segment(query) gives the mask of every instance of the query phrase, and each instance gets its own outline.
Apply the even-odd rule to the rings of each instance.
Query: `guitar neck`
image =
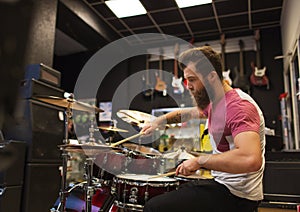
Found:
[[[256,40],[256,48],[257,46],[256,55],[256,65],[259,70],[261,67],[261,63],[260,56],[261,58],[260,53],[260,44],[259,40]]]
[[[174,74],[175,78],[178,78],[178,66],[176,58],[174,58]]]
[[[240,65],[239,63],[240,67],[240,74],[239,74],[242,78],[244,75],[244,65],[243,50],[244,44],[242,40],[239,41],[240,51],[239,55]]]
[[[222,62],[223,66],[222,67],[222,71],[225,72],[225,65],[226,67],[225,60],[225,44],[222,44],[221,51]]]
[[[162,70],[163,66],[162,65],[163,57],[161,54],[159,57],[159,78],[162,79],[163,78],[163,74]]]

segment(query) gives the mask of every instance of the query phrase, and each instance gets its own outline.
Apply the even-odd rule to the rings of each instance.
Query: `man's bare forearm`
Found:
[[[168,124],[178,123],[185,122],[189,120],[199,118],[203,118],[203,117],[196,107],[192,108],[187,108],[181,109],[174,111],[171,112],[164,115],[164,121]]]

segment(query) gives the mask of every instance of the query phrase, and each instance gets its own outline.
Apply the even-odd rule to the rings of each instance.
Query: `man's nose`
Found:
[[[187,88],[190,90],[194,89],[193,88],[192,84],[188,81],[187,82]]]

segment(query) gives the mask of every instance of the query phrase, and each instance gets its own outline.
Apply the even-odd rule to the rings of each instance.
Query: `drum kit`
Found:
[[[91,113],[99,113],[104,112],[102,109],[83,102],[75,101],[73,94],[67,98],[63,98],[52,96],[34,96],[37,100],[64,108],[65,112],[65,132],[63,144],[59,146],[62,158],[61,175],[61,184],[58,201],[51,211],[54,212],[77,211],[83,212],[106,211],[142,211],[144,203],[154,196],[177,189],[180,184],[180,180],[168,176],[175,173],[165,174],[168,171],[164,164],[168,155],[164,155],[160,152],[153,148],[126,142],[133,139],[140,137],[141,133],[131,136],[117,142],[108,144],[99,142],[96,142],[93,131],[98,129],[110,132],[128,132],[127,130],[118,128],[115,126],[102,127],[102,126],[94,128],[92,122],[89,131],[89,138],[87,142],[81,144],[77,143],[70,143],[68,136],[68,125],[69,121],[72,117],[72,111],[75,110]],[[70,153],[79,153],[87,156],[84,163],[84,181],[77,183],[70,188],[67,182],[67,164],[70,157]],[[153,120],[154,116],[142,112],[131,110],[121,110],[117,112],[117,116],[129,124],[142,128],[146,122]],[[78,191],[78,188],[83,189],[83,198],[81,193],[75,202],[73,192]],[[181,152],[190,155],[183,150],[178,150],[177,153],[169,153],[169,156],[173,157]],[[94,169],[98,169],[98,175],[95,177]]]

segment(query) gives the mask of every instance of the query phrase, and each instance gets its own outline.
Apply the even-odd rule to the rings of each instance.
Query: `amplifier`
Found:
[[[25,74],[25,79],[33,79],[40,80],[58,87],[60,87],[61,83],[61,74],[60,72],[49,67],[41,63],[39,64],[31,64],[26,67]]]
[[[300,171],[300,161],[294,160],[288,160],[286,159],[282,161],[266,161],[265,168],[263,183],[264,197],[264,201],[273,202],[299,203],[300,203],[300,185],[299,181]]]
[[[21,202],[22,186],[10,186],[8,187],[0,187],[0,211],[3,212],[18,212],[22,211],[21,208]]]
[[[31,99],[22,99],[17,102],[16,109],[14,113],[14,116],[9,118],[4,124],[3,131],[6,139],[21,140],[27,142],[27,161],[32,162],[61,162],[60,152],[58,145],[63,144],[64,134],[64,113],[63,108],[51,105],[44,103]]]
[[[47,84],[41,81],[39,81],[35,79],[29,79],[25,80],[22,80],[21,82],[20,93],[20,97],[26,99],[34,97],[32,96],[41,95],[52,96],[63,97],[64,91],[64,90],[58,88]]]
[[[49,212],[52,207],[59,196],[59,194],[61,183],[60,171],[59,168],[62,164],[43,164],[27,163],[25,170],[25,180],[23,188],[22,203],[22,212]]]
[[[2,151],[6,151],[11,152],[12,155],[10,159],[9,163],[6,168],[0,170],[0,186],[13,186],[22,185],[23,181],[25,160],[26,142],[16,141],[11,140],[9,141],[5,141],[0,143],[0,147]],[[1,163],[5,163],[2,159]]]

